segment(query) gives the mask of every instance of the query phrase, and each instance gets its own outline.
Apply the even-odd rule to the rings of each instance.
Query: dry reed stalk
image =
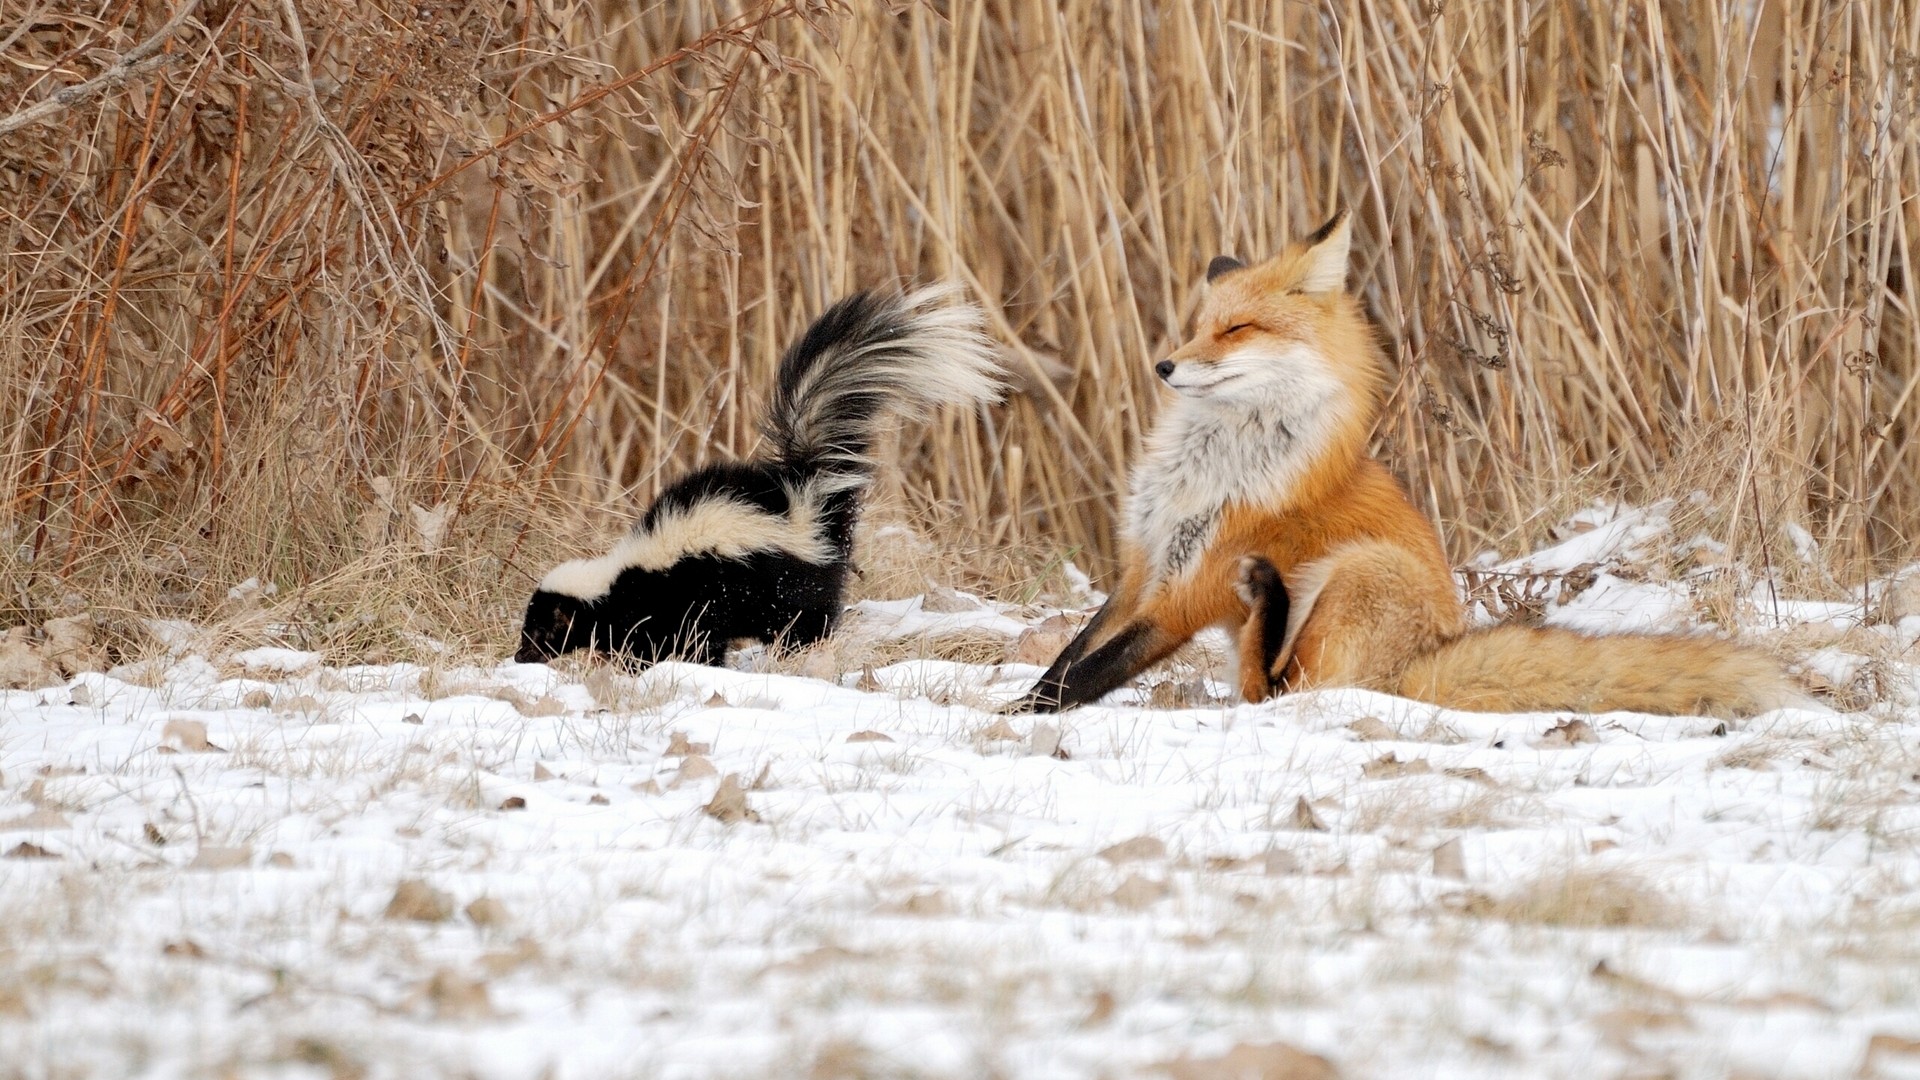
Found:
[[[1127,462],[1159,404],[1148,364],[1180,338],[1210,255],[1270,253],[1342,200],[1359,211],[1357,283],[1392,339],[1396,379],[1378,444],[1461,554],[1531,544],[1573,500],[1674,494],[1711,477],[1714,509],[1700,520],[1749,564],[1797,567],[1782,527],[1806,525],[1831,557],[1815,576],[1911,557],[1920,518],[1912,287],[1920,198],[1920,15],[1913,0],[1502,6],[1332,0],[1320,6],[963,0],[936,6],[700,2],[642,7],[251,0],[128,0],[89,18],[25,0],[0,0],[0,128],[0,339],[6,609],[35,620],[76,592],[130,608],[217,615],[233,581],[268,574],[289,588],[366,574],[368,602],[431,592],[448,599],[378,624],[497,636],[523,581],[496,571],[582,548],[578,529],[692,463],[752,450],[755,412],[780,349],[830,298],[856,287],[955,276],[981,299],[1025,386],[1004,409],[903,434],[887,488],[907,516],[942,521],[955,549],[1021,550],[999,566],[1040,568],[1067,551],[1104,569]],[[177,17],[159,52],[125,62]]]

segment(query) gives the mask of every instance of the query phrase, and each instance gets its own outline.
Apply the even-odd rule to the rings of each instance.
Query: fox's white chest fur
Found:
[[[1179,397],[1148,436],[1146,453],[1133,472],[1126,529],[1129,538],[1146,556],[1150,582],[1171,581],[1191,571],[1217,532],[1223,512],[1231,505],[1283,506],[1314,460],[1326,450],[1339,389],[1330,376],[1307,365],[1276,364],[1255,393],[1243,393],[1228,399]]]

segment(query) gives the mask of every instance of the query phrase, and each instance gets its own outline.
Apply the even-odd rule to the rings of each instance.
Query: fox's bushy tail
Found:
[[[1709,636],[1629,634],[1590,635],[1557,628],[1502,626],[1468,633],[1415,660],[1401,675],[1400,694],[1452,708],[1486,711],[1632,711],[1677,715],[1739,717],[1811,701],[1769,657],[1754,650]]]
[[[780,458],[790,466],[810,474],[826,473],[857,485],[871,473],[873,443],[891,415],[920,416],[944,405],[970,405],[997,400],[1003,387],[1000,368],[981,329],[982,315],[975,305],[955,302],[955,286],[936,285],[905,294],[856,293],[837,302],[817,319],[783,357],[763,430]]]

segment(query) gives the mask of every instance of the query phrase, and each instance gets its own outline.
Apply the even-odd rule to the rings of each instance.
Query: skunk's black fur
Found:
[[[973,306],[944,304],[953,290],[937,286],[904,296],[855,293],[830,307],[783,356],[763,429],[772,447],[765,458],[705,467],[671,484],[654,502],[635,529],[604,557],[564,564],[547,575],[528,604],[516,660],[536,663],[582,647],[622,653],[646,662],[673,657],[718,664],[729,642],[746,638],[801,646],[826,636],[837,621],[850,564],[853,525],[874,465],[868,454],[889,413],[923,413],[941,405],[981,403],[998,397],[999,379]]]

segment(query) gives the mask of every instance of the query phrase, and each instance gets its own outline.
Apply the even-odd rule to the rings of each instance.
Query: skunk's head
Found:
[[[625,569],[620,560],[611,556],[598,559],[569,561],[553,569],[540,582],[528,604],[515,661],[525,663],[542,663],[571,651],[588,648],[613,649],[622,636],[609,622],[609,601],[617,580]]]
[[[542,663],[574,650],[594,646],[597,637],[603,645],[607,635],[595,633],[595,619],[591,602],[565,593],[550,591],[543,587],[534,593],[527,607],[515,660],[521,663]]]

